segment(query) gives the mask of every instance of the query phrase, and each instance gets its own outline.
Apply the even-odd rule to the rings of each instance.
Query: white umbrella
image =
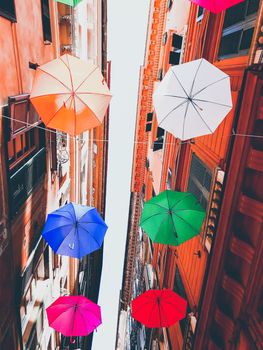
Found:
[[[200,59],[191,62],[171,67],[168,71],[156,90],[153,95],[153,103],[156,113],[159,126],[171,133],[179,139],[184,140],[213,133],[232,108],[232,102],[229,76],[204,59]]]

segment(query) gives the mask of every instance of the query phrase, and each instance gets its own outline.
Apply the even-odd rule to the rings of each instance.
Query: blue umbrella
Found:
[[[77,204],[69,203],[48,215],[42,234],[44,238],[48,243],[55,253],[62,255],[75,257],[76,258],[80,258],[100,248],[103,242],[106,231],[108,227],[107,226],[95,208]]]

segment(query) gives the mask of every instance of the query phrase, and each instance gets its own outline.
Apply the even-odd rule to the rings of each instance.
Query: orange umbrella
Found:
[[[51,61],[37,68],[30,99],[46,126],[55,129],[69,133],[71,135],[77,135],[89,129],[91,129],[101,124],[111,99],[111,94],[105,81],[98,67],[94,65],[81,60],[71,55],[65,54],[59,58]]]

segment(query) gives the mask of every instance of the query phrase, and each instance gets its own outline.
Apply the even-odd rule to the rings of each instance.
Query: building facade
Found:
[[[107,82],[109,79],[109,72],[106,54],[106,1],[84,0],[75,8],[51,0],[25,1],[13,0],[0,4],[1,85],[0,98],[1,109],[0,115],[0,269],[2,278],[0,284],[0,349],[69,349],[69,340],[54,332],[48,325],[45,309],[60,295],[72,295],[80,293],[97,302],[102,262],[102,249],[80,260],[56,255],[42,239],[41,232],[48,213],[71,201],[82,204],[95,206],[104,218],[105,209],[106,172],[107,162],[107,144],[99,141],[107,138],[108,130],[108,114],[102,126],[82,134],[75,140],[64,133],[46,129],[30,103],[29,98],[36,67],[49,61],[65,53],[73,54],[85,60],[90,60],[101,68]],[[70,348],[91,349],[92,335],[78,340]]]
[[[131,192],[131,204],[126,247],[122,289],[120,295],[119,317],[116,342],[116,349],[260,349],[262,345],[262,312],[260,315],[260,296],[262,292],[262,264],[260,260],[262,253],[262,219],[263,215],[262,196],[262,125],[261,121],[262,67],[262,1],[247,0],[217,15],[185,0],[163,1],[151,1],[144,65],[141,70],[138,100]],[[203,57],[230,76],[233,108],[217,129],[212,135],[197,138],[183,143],[158,126],[152,103],[152,96],[154,89],[162,79],[170,66],[185,63]],[[144,202],[166,189],[192,192],[206,211],[206,217],[200,235],[177,247],[153,244],[139,226],[140,217]],[[155,330],[146,329],[131,318],[130,305],[132,299],[149,288],[170,288],[188,301],[187,317],[170,328]]]

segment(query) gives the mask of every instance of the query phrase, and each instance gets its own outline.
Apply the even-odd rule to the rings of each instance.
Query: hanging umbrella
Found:
[[[185,192],[178,192],[170,190],[166,190],[145,203],[144,206],[140,222],[140,226],[144,229],[153,242],[177,246],[199,234],[201,229],[202,224],[205,217],[205,212],[204,210],[196,199],[191,193]]]
[[[94,303],[85,297],[83,296],[63,296],[54,301],[46,310],[49,324],[52,328],[61,333],[65,336],[71,337],[76,336],[85,336],[91,333],[95,329],[102,323],[100,306]]]
[[[154,328],[169,327],[186,316],[187,301],[171,290],[167,289],[161,290],[149,290],[136,298],[132,302],[132,317],[149,328]]]
[[[159,125],[162,128],[173,134],[177,138],[184,140],[213,133],[221,122],[232,108],[232,102],[229,76],[204,59],[200,59],[191,62],[171,67],[156,90],[153,96],[153,102]]]
[[[196,4],[214,13],[218,13],[231,7],[235,5],[245,1],[246,0],[189,0]]]
[[[100,248],[102,244],[107,228],[107,226],[95,208],[77,204],[69,203],[48,215],[42,234],[44,238],[55,252],[56,253],[62,255],[80,258]]]
[[[56,1],[67,5],[72,6],[74,7],[78,5],[82,0],[56,0]]]
[[[83,61],[71,55],[65,54],[59,58],[51,61],[37,68],[30,99],[46,126],[55,129],[66,132],[72,135],[77,135],[89,129],[91,129],[101,124],[112,96],[98,67],[92,64]]]

